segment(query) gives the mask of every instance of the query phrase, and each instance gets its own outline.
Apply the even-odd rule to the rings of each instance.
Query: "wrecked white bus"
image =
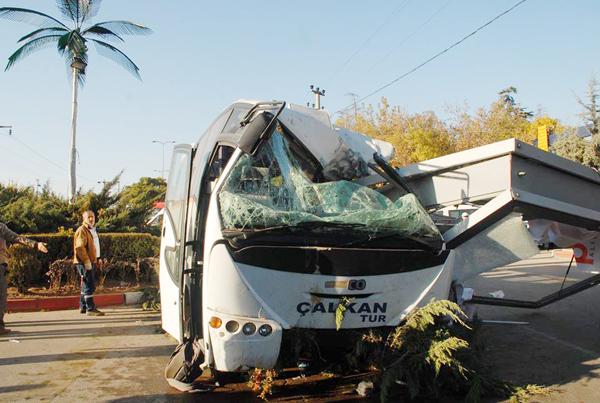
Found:
[[[546,223],[595,230],[600,222],[600,212],[593,201],[600,198],[598,175],[578,165],[512,140],[395,170],[386,162],[394,154],[391,145],[332,125],[327,112],[279,102],[238,101],[223,112],[194,145],[175,146],[168,181],[161,242],[160,283],[163,328],[180,342],[164,373],[172,385],[184,390],[206,367],[219,372],[235,372],[253,368],[274,368],[280,355],[282,341],[299,329],[309,329],[319,335],[339,329],[339,337],[347,330],[397,326],[412,309],[434,298],[447,299],[452,291],[460,303],[460,281],[477,273],[533,255],[539,249],[522,221],[538,219],[541,234]],[[527,175],[538,169],[533,175],[562,175],[566,185],[585,188],[588,198],[546,189],[537,194]],[[452,225],[435,223],[431,214],[445,206],[468,203],[479,207],[469,218]],[[336,323],[336,308],[344,299],[346,310],[341,323]],[[494,303],[476,295],[479,303]],[[588,288],[600,279],[579,286]]]

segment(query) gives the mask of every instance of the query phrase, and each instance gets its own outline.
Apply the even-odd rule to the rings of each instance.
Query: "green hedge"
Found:
[[[100,246],[102,257],[112,258],[127,259],[139,257],[153,257],[159,255],[160,242],[160,238],[146,233],[99,233]],[[42,262],[47,261],[52,261],[69,257],[73,257],[73,234],[61,233],[59,234],[43,234],[27,235],[28,238],[41,242],[47,243],[48,253],[46,254],[39,253],[39,257]]]
[[[48,253],[44,254],[34,249],[18,244],[13,245],[9,248],[10,262],[9,282],[21,291],[32,285],[46,283],[45,275],[52,263],[60,260],[73,259],[73,233],[63,233],[26,235],[30,238],[47,244]],[[118,261],[126,263],[139,264],[139,259],[155,257],[159,255],[160,238],[149,234],[141,233],[99,233],[101,253],[102,257],[114,262]]]

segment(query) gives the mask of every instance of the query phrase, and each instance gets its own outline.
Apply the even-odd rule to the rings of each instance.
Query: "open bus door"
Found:
[[[181,144],[174,147],[168,179],[168,183],[165,201],[165,210],[163,218],[162,238],[160,254],[161,313],[163,329],[181,342],[183,333],[182,326],[182,299],[181,294],[183,274],[187,203],[189,192],[190,178],[193,150],[192,146],[188,144]]]

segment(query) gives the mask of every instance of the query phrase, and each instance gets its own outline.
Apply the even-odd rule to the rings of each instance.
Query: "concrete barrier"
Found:
[[[8,299],[7,311],[12,313],[15,312],[42,311],[77,309],[79,308],[79,296],[66,296],[62,297],[53,297],[22,299]],[[99,307],[121,305],[126,304],[126,295],[122,293],[118,294],[100,294],[94,295],[94,302]],[[137,294],[135,293],[125,293],[128,294]]]
[[[132,305],[141,304],[143,295],[143,292],[139,291],[135,291],[137,292],[128,292],[124,294],[125,300],[125,305]]]

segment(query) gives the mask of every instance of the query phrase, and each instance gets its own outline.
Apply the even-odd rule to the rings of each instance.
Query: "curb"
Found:
[[[80,296],[67,296],[63,297],[52,297],[25,299],[8,299],[7,312],[11,313],[22,312],[45,311],[78,309]],[[94,295],[94,302],[98,307],[102,307],[118,305],[131,305],[141,303],[142,292],[127,292],[129,293],[111,294],[102,294]]]

